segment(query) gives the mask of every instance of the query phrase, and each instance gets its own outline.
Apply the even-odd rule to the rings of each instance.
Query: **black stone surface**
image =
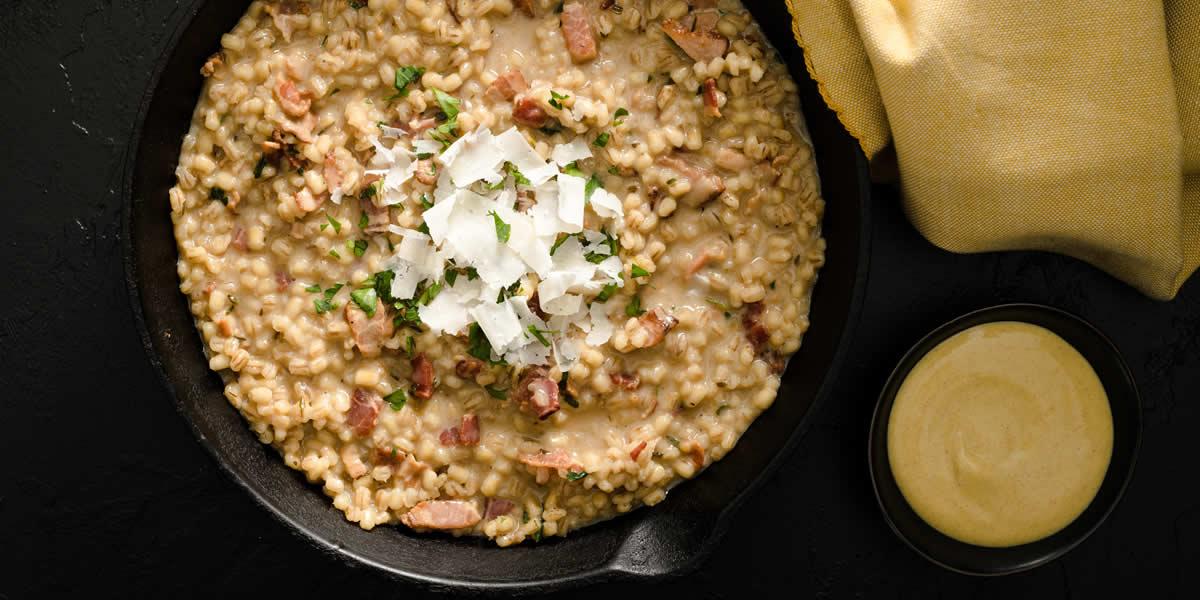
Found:
[[[906,223],[893,190],[879,187],[874,205],[872,273],[861,323],[842,379],[802,443],[779,471],[741,510],[730,533],[697,573],[657,585],[595,587],[569,595],[581,598],[643,597],[720,598],[765,597],[997,598],[1198,597],[1192,580],[1200,566],[1200,500],[1197,437],[1200,416],[1200,283],[1192,280],[1173,303],[1155,302],[1079,261],[1036,252],[956,256],[931,247]],[[0,315],[0,425],[0,598],[61,597],[238,597],[251,594],[376,598],[420,595],[408,586],[315,552],[225,479],[174,412],[141,351],[128,307],[119,256],[119,180],[134,116],[152,65],[181,18],[181,2],[134,0],[2,0],[0,6],[0,129],[6,142],[0,162],[6,199],[0,204],[6,301]],[[866,468],[866,438],[871,409],[887,373],[909,345],[934,326],[971,309],[1004,301],[1042,302],[1069,310],[1093,322],[1121,347],[1141,388],[1145,409],[1144,445],[1131,489],[1106,525],[1067,557],[1027,573],[992,580],[956,575],[924,562],[888,531],[871,494]]]

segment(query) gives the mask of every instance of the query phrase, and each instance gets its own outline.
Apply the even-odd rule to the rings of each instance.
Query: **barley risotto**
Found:
[[[207,80],[182,147],[170,199],[181,283],[227,397],[259,436],[333,499],[333,504],[364,529],[397,521],[410,528],[487,536],[501,546],[552,536],[664,499],[669,488],[727,453],[756,416],[773,403],[783,368],[806,331],[809,297],[824,256],[818,179],[793,81],[745,8],[732,0],[440,0],[256,0],[202,68]]]

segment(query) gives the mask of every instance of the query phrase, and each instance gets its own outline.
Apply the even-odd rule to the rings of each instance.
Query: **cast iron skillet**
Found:
[[[739,502],[786,456],[804,430],[808,416],[828,392],[848,344],[858,312],[867,271],[867,202],[869,186],[864,156],[822,101],[789,30],[790,18],[781,1],[751,2],[752,10],[786,60],[800,88],[820,170],[826,207],[823,227],[828,243],[827,262],[820,272],[811,307],[811,328],[785,373],[776,404],[755,421],[734,450],[700,476],[673,489],[662,504],[574,532],[569,536],[500,550],[484,539],[416,534],[398,526],[384,526],[368,532],[345,520],[316,486],[307,484],[300,473],[287,468],[274,450],[259,443],[238,413],[223,398],[221,379],[209,369],[176,273],[177,250],[169,217],[168,189],[174,183],[173,168],[202,84],[199,68],[243,13],[249,2],[194,0],[151,77],[134,132],[137,146],[126,166],[123,250],[131,302],[147,353],[164,380],[171,398],[201,443],[231,478],[267,509],[319,549],[431,587],[464,591],[550,590],[612,580],[651,580],[681,574],[696,566],[726,528]]]

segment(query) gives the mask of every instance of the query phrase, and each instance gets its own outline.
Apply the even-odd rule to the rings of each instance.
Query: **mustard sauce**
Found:
[[[890,466],[902,495],[924,521],[949,537],[978,546],[1005,547],[1032,542],[1054,534],[1072,522],[1089,505],[1105,476],[1112,453],[1113,431],[1111,411],[1103,385],[1087,360],[1065,340],[1043,327],[1021,322],[994,322],[975,326],[952,336],[929,351],[911,370],[897,393],[888,424],[888,449]]]

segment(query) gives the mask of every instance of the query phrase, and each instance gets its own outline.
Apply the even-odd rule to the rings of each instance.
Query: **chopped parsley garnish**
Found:
[[[430,200],[428,198],[426,194],[422,194],[419,200],[423,208],[427,210],[433,207],[434,203]]]
[[[456,281],[458,274],[458,270],[450,270],[445,273],[445,279],[447,283],[450,287],[453,287]]]
[[[631,265],[631,276],[634,278],[645,277],[649,277],[650,273],[635,263]]]
[[[564,372],[563,377],[558,383],[559,395],[565,403],[574,408],[579,408],[578,401],[570,393],[567,386],[568,374]]]
[[[468,267],[466,270],[468,281],[473,281],[479,277],[478,273],[475,267]]]
[[[478,323],[472,323],[469,328],[468,333],[468,340],[470,345],[467,352],[470,356],[487,362],[491,365],[502,365],[507,364],[503,360],[497,361],[491,359],[492,348],[490,343]]]
[[[677,182],[677,178],[671,178],[666,181],[667,185],[672,185]]]
[[[210,189],[209,199],[216,200],[221,202],[223,204],[227,205],[228,201],[228,197],[226,191],[218,187],[214,187]]]
[[[454,120],[459,112],[459,108],[461,104],[461,100],[437,88],[431,88],[433,92],[435,100],[446,116],[447,120]]]
[[[582,178],[587,177],[579,168],[576,162],[572,162],[563,167],[563,173],[574,176]]]
[[[561,95],[551,89],[551,98],[548,103],[551,106],[561,111],[563,108],[561,101],[570,98],[566,95]]]
[[[406,349],[408,355],[410,359],[415,357],[415,340],[413,336],[407,336]]]
[[[339,88],[334,88],[330,93],[329,95],[331,96],[336,94],[340,92],[342,90]]]
[[[535,338],[541,344],[546,347],[551,347],[551,342],[543,334],[556,334],[560,332],[556,331],[544,330],[539,330],[536,326],[531,324],[527,329]]]
[[[715,414],[718,416],[722,414],[722,413],[730,407],[726,404],[723,404],[719,407],[718,407]]]
[[[376,312],[377,296],[376,290],[372,287],[353,290],[350,294],[351,298],[366,315],[369,319],[374,316]]]
[[[420,226],[418,226],[417,231],[418,231],[427,235],[429,235],[430,234],[429,229],[427,223],[423,222],[422,222]]]
[[[625,311],[628,316],[635,317],[643,315],[646,311],[641,306],[641,301],[640,296],[634,295],[626,307]]]
[[[337,308],[337,305],[327,300],[318,298],[313,300],[317,314],[322,314],[333,310]]]
[[[407,399],[406,395],[403,389],[397,388],[397,389],[383,398],[385,402],[387,402],[392,409],[399,411],[405,406]]]
[[[441,281],[426,287],[424,290],[419,296],[417,302],[422,305],[428,305],[439,293],[442,287]]]
[[[377,190],[374,184],[370,184],[362,190],[359,195],[359,199],[366,200],[371,198],[377,194]]]
[[[516,184],[529,185],[531,184],[530,180],[526,178],[512,162],[506,161],[505,165],[508,175],[512,176]]]
[[[385,270],[376,273],[368,280],[375,289],[378,297],[386,303],[392,303],[396,300],[391,293],[391,286],[395,276],[394,272],[390,270]],[[363,285],[368,284],[365,281]]]
[[[367,226],[369,221],[367,213],[362,210],[360,219],[358,225],[360,229],[365,229]]]
[[[336,233],[340,233],[342,228],[341,223],[337,220],[333,219],[330,215],[325,215],[330,224],[333,228]]]
[[[582,472],[568,471],[566,475],[567,481],[572,482],[585,478],[589,474],[586,472]]]
[[[368,246],[368,242],[365,240],[347,240],[346,243],[347,249],[351,250],[355,256],[359,257],[363,256]]]
[[[489,211],[489,215],[493,216],[496,235],[499,242],[506,243],[509,241],[511,229],[511,225],[504,222],[495,211]]]
[[[652,74],[648,74],[646,82],[649,83],[653,80],[653,76]]]
[[[406,97],[409,92],[406,88],[412,83],[418,80],[425,71],[425,67],[404,66],[406,67],[397,67],[395,70],[394,83],[397,93],[387,99],[390,100],[397,97]]]
[[[594,173],[589,179],[585,185],[585,201],[589,201],[595,190],[603,187],[603,181],[598,178]]]
[[[676,448],[679,448],[680,445],[680,441],[672,436],[668,435],[665,438],[667,442]]]
[[[611,137],[611,134],[607,132],[603,132],[594,140],[593,145],[599,147],[606,147]]]
[[[260,158],[254,167],[253,174],[256,179],[261,177],[264,169],[267,164],[267,160],[264,154]]]
[[[618,108],[614,114],[613,127],[620,126],[624,121],[620,117],[626,116],[630,114],[628,110],[624,108]]]
[[[334,249],[330,249],[329,252],[330,255],[338,259],[342,258],[341,257],[339,253]]]
[[[325,290],[324,294],[326,298],[331,300],[336,294],[345,284],[341,283],[336,283],[329,288]]]
[[[719,301],[712,298],[706,298],[706,302],[707,302],[722,310],[728,311],[731,307],[727,304]]]
[[[421,322],[419,313],[418,304],[415,300],[410,299],[408,300],[398,300],[394,304],[398,314],[393,320],[393,325],[397,327],[408,325],[418,329]]]
[[[617,288],[617,283],[611,283],[604,286],[600,293],[594,298],[594,301],[602,303],[606,302],[615,292]]]
[[[503,400],[507,399],[507,390],[502,390],[495,387],[491,385],[485,385],[485,390],[493,397],[498,399]]]
[[[366,2],[359,0],[349,0],[349,4],[352,9],[358,10],[366,6]]]
[[[619,173],[619,169],[615,166],[613,166],[608,169],[608,173],[612,174],[613,175],[618,175]]]
[[[773,281],[769,283],[769,288],[773,290],[774,290],[776,286],[776,282],[774,281]]]
[[[571,235],[562,232],[551,247],[549,253],[552,257],[557,250]]]
[[[321,292],[321,287],[317,284],[313,284],[313,285],[306,287],[304,291],[311,293],[317,293]]]

